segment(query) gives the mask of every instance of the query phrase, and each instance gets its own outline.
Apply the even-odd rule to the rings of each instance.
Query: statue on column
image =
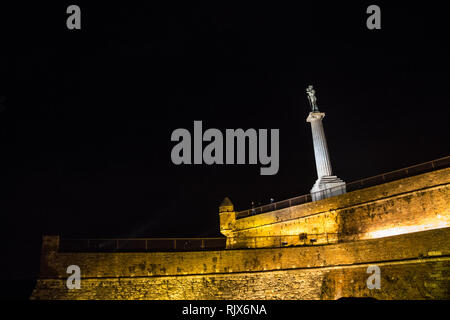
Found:
[[[311,107],[311,111],[314,112],[319,112],[319,110],[317,104],[317,100],[315,94],[315,90],[314,90],[312,85],[309,85],[307,89],[306,90]]]

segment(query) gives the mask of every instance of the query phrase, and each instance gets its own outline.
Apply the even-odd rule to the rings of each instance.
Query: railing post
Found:
[[[176,239],[174,239],[174,248],[176,251]]]

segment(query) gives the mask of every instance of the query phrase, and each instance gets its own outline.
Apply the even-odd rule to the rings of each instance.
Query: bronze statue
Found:
[[[312,85],[309,85],[307,89],[306,90],[311,107],[311,111],[314,112],[319,112],[319,110],[317,104],[317,100],[315,94],[315,90],[314,90]]]

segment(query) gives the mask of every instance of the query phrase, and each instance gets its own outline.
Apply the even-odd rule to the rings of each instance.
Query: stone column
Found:
[[[318,178],[325,176],[332,176],[332,171],[325,135],[322,120],[326,113],[316,112],[311,112],[306,121],[311,123],[311,127],[313,140],[315,159]]]
[[[315,158],[317,174],[318,178],[311,191],[313,201],[322,199],[341,194],[346,192],[345,187],[345,182],[332,174],[332,168],[328,151],[326,139],[323,127],[322,119],[325,117],[325,113],[312,111],[307,118],[307,122],[311,123],[311,127],[313,140]]]

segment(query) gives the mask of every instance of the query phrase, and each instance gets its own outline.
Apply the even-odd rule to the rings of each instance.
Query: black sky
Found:
[[[67,237],[218,236],[218,204],[228,195],[238,209],[247,209],[252,201],[267,202],[270,197],[280,200],[308,192],[316,178],[310,127],[305,120],[309,110],[304,88],[311,83],[316,87],[319,106],[326,114],[324,124],[334,172],[347,182],[449,155],[449,50],[443,10],[436,7],[382,6],[382,30],[370,31],[365,26],[367,4],[327,4],[314,1],[308,5],[285,7],[255,5],[247,7],[180,6],[160,7],[126,2],[97,6],[80,3],[82,14],[82,30],[68,31],[65,24],[67,4],[10,7],[1,9],[0,98],[1,153],[2,207],[7,248],[5,258],[3,279],[31,278],[36,274],[41,234],[59,234]],[[177,127],[193,131],[193,120],[202,120],[204,128],[280,128],[280,170],[276,176],[259,176],[259,165],[206,166],[174,166],[170,160],[171,134]]]

